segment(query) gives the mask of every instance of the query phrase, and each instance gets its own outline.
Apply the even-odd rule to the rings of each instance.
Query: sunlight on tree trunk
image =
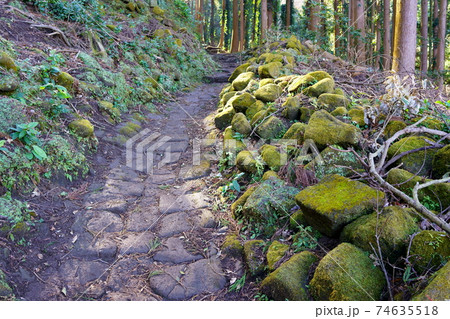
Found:
[[[232,53],[240,51],[239,50],[239,12],[238,8],[239,4],[238,5],[238,0],[233,0],[233,27],[232,36],[231,51]]]
[[[265,39],[268,26],[267,21],[268,23],[267,12],[267,0],[261,0],[261,14],[260,18],[261,22],[261,41]]]
[[[439,78],[438,83],[440,89],[443,89],[443,77],[442,72],[444,71],[445,63],[445,57],[446,35],[446,25],[447,19],[446,21],[448,1],[446,0],[441,0],[439,12],[438,36],[439,42],[437,48],[436,66],[436,70],[439,74]]]

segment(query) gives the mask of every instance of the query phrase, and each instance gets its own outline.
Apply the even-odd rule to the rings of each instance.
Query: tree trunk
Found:
[[[211,0],[211,7],[210,24],[210,43],[213,47],[214,45],[214,35],[215,29],[214,22],[215,8],[215,4],[214,0]]]
[[[198,24],[197,25],[197,31],[200,35],[203,40],[207,40],[205,39],[204,38],[204,25],[203,21],[204,5],[204,0],[197,0],[197,14],[196,19]]]
[[[270,29],[273,23],[273,0],[267,0],[267,28]]]
[[[289,28],[291,24],[291,10],[292,0],[286,0],[286,29],[290,29]]]
[[[391,54],[390,52],[391,60],[391,67],[392,65],[392,60],[394,49],[394,45],[396,32],[395,31],[397,26],[396,24],[397,6],[399,0],[393,0],[393,5],[392,20],[392,24],[391,43]]]
[[[438,36],[438,40],[439,42],[437,48],[436,66],[436,70],[439,74],[439,86],[441,90],[443,87],[443,75],[441,74],[444,70],[445,64],[445,55],[446,33],[446,20],[448,1],[446,0],[441,0],[439,13]]]
[[[239,51],[243,51],[244,50],[245,34],[245,21],[244,17],[245,13],[244,8],[244,4],[245,0],[240,0],[240,36]]]
[[[318,1],[319,0],[311,0],[313,1],[308,1],[307,5],[309,9],[310,18],[309,19],[308,29],[313,32],[316,33],[316,37],[318,37],[318,34],[320,22],[320,7]]]
[[[382,16],[381,9],[381,0],[377,0],[376,9],[377,20],[376,29],[376,44],[375,51],[376,57],[375,62],[375,66],[376,70],[381,68],[380,62],[381,48],[381,14]]]
[[[267,30],[268,28],[268,19],[267,14],[268,16],[267,5],[267,0],[261,0],[261,14],[260,18],[261,22],[261,41],[265,39]]]
[[[333,4],[334,10],[334,31],[335,39],[334,44],[335,48],[334,52],[336,56],[338,54],[338,50],[340,46],[340,20],[339,13],[340,15],[339,4],[339,0],[334,0]]]
[[[428,64],[428,5],[427,0],[421,0],[421,55],[421,61],[420,70],[422,74],[422,75],[426,75],[427,71]]]
[[[226,7],[226,0],[222,0],[222,9],[221,26],[221,32],[220,39],[218,47],[221,48],[224,46],[225,28]]]
[[[232,53],[240,51],[239,50],[239,12],[238,8],[239,4],[238,5],[238,0],[233,0],[233,27],[232,36],[231,51]]]
[[[434,0],[433,17],[433,70],[435,70],[436,72],[437,66],[437,56],[438,40],[439,12],[439,2],[438,0]]]
[[[252,38],[252,43],[254,44],[256,40],[257,30],[257,25],[256,21],[257,21],[258,4],[258,0],[254,0],[253,15],[253,24],[252,31],[253,29]]]
[[[393,71],[403,74],[414,74],[415,68],[416,45],[417,39],[416,40],[417,32],[417,0],[398,0],[397,6],[395,34],[393,61],[393,65],[392,67]]]
[[[357,63],[364,63],[366,59],[366,51],[365,46],[364,39],[366,35],[365,28],[364,2],[363,0],[355,0],[355,26],[357,30],[359,30],[360,34],[356,40],[356,59]]]

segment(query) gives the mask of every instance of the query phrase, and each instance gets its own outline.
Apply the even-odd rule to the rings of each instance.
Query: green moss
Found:
[[[226,105],[229,100],[234,96],[236,95],[236,92],[234,91],[232,92],[230,92],[224,93],[222,97],[221,96],[221,101],[220,101],[222,105],[222,106]]]
[[[350,104],[350,100],[349,100],[345,97],[341,95],[330,93],[325,93],[320,95],[317,101],[319,106],[323,107],[324,108],[329,111],[331,111],[339,107],[343,107],[346,108]]]
[[[364,110],[358,108],[354,108],[350,110],[349,110],[348,114],[353,122],[355,122],[358,126],[363,127],[366,125],[365,121]]]
[[[297,210],[290,216],[289,225],[290,229],[294,230],[298,230],[298,228],[302,225],[303,225],[307,224],[306,220],[302,211],[301,210]]]
[[[440,232],[428,230],[423,230],[414,237],[411,244],[410,255],[411,256],[410,261],[412,261],[417,270],[422,271],[426,270],[430,268],[435,268],[447,262],[450,257],[450,239],[445,232]]]
[[[242,134],[243,137],[248,137],[252,131],[252,128],[246,117],[243,113],[236,113],[233,118],[232,122],[231,123],[233,131]]]
[[[405,128],[406,128],[407,125],[403,122],[402,121],[392,120],[386,126],[384,133],[387,139],[391,137],[397,132]]]
[[[336,117],[337,116],[344,116],[348,114],[348,112],[346,108],[344,107],[338,107],[330,113],[332,115]]]
[[[119,129],[119,133],[127,137],[132,137],[138,133],[142,128],[141,126],[135,123],[131,122],[127,122],[123,127]]]
[[[338,235],[342,227],[361,216],[370,213],[377,207],[382,207],[385,195],[381,192],[375,190],[360,182],[351,180],[338,175],[325,176],[319,184],[317,184],[306,188],[296,195],[295,199],[302,210],[308,223],[322,233],[328,236],[334,236]]]
[[[282,62],[272,62],[265,64],[258,67],[258,73],[261,79],[262,78],[276,78],[280,75],[282,66]]]
[[[247,268],[251,276],[258,276],[263,274],[265,269],[264,256],[263,249],[264,241],[260,240],[251,240],[244,243],[244,256]]]
[[[229,82],[233,82],[240,74],[246,72],[246,70],[250,65],[250,63],[246,63],[237,67],[233,72],[231,76],[230,76],[228,80]]]
[[[222,111],[217,114],[214,119],[215,125],[218,129],[224,129],[230,125],[234,116],[236,113],[235,109],[232,107],[227,107]]]
[[[388,173],[386,181],[406,194],[412,197],[412,190],[417,183],[422,183],[427,182],[432,180],[426,178],[425,180],[421,177],[402,169],[391,169]],[[450,205],[450,187],[449,183],[443,183],[439,184],[432,185],[426,188],[419,190],[418,195],[419,200],[423,203],[428,204],[425,202],[433,202],[442,210]]]
[[[121,115],[120,110],[114,107],[113,104],[107,101],[100,101],[99,104],[99,109],[104,116],[109,116],[114,122],[118,122],[120,121],[120,117]]]
[[[263,280],[261,284],[261,291],[274,300],[305,301],[309,300],[307,289],[308,278],[309,272],[313,264],[318,260],[316,256],[310,252],[305,251],[293,256]]]
[[[288,88],[288,92],[296,92],[300,90],[302,90],[318,82],[325,79],[331,79],[332,81],[332,78],[327,72],[323,71],[314,71],[316,72],[311,72],[303,76],[301,76],[292,81]],[[333,88],[334,86],[334,81],[333,83]],[[333,92],[329,92],[327,93],[331,93]]]
[[[16,65],[14,61],[6,52],[0,51],[0,67],[2,67],[2,68],[16,72],[18,71],[18,67]]]
[[[250,186],[231,206],[231,211],[233,215],[233,218],[238,219],[241,217],[240,213],[248,198],[256,189],[256,186]]]
[[[323,94],[326,93],[332,93],[334,90],[334,84],[335,86],[334,80],[329,78],[325,78],[325,79],[319,81],[311,86],[308,87],[301,92],[305,94],[306,95],[314,97],[318,97]]]
[[[157,6],[155,6],[152,8],[152,12],[157,15],[160,16],[164,16],[165,12],[166,11]]]
[[[300,107],[300,122],[304,123],[308,123],[311,117],[314,112],[314,110],[312,110],[306,107]]]
[[[94,135],[94,127],[90,122],[89,120],[85,119],[80,119],[82,120],[78,120],[72,121],[69,125],[69,129],[73,131],[73,132],[81,137],[87,138],[89,137],[93,137]]]
[[[71,91],[73,87],[74,81],[74,79],[69,73],[65,72],[60,72],[57,77],[56,79],[56,83],[64,87],[69,91]]]
[[[276,269],[275,265],[284,255],[289,249],[289,245],[283,244],[278,241],[274,241],[269,247],[266,256],[269,271],[272,271]]]
[[[255,74],[252,72],[246,72],[239,74],[239,75],[232,83],[233,88],[237,91],[239,91],[244,90],[252,79],[254,78]]]
[[[438,179],[442,178],[443,176],[444,175],[450,171],[450,145],[448,145],[438,150],[436,153],[433,158],[432,165],[432,174],[433,178]]]
[[[413,301],[446,301],[450,300],[450,286],[449,282],[450,274],[450,263],[447,262],[445,266],[435,273],[433,278],[421,293],[417,295],[412,298]]]
[[[285,102],[285,103],[281,106],[286,108],[282,111],[282,115],[288,119],[293,120],[298,120],[300,116],[300,100],[296,97],[288,97]]]
[[[9,297],[13,296],[13,292],[11,288],[6,281],[6,277],[2,270],[0,270],[0,298],[5,297]]]
[[[7,97],[0,97],[0,132],[8,132],[9,128],[14,127],[18,124],[27,122],[27,119],[25,115],[25,104],[22,103],[14,99]]]
[[[0,67],[0,96],[3,92],[8,94],[15,91],[18,88],[20,84],[20,80],[18,76],[14,73],[10,71],[2,70]]]
[[[276,100],[281,95],[282,91],[280,87],[278,85],[274,84],[268,84],[258,89],[254,92],[255,97],[259,100],[263,101],[264,102],[272,102]]]
[[[285,164],[282,158],[282,156],[280,152],[279,153],[276,146],[265,144],[259,150],[263,160],[267,165],[270,169],[277,172],[281,167],[281,166]]]
[[[255,154],[249,151],[242,151],[240,152],[239,152],[236,158],[236,165],[237,167],[240,171],[252,174],[256,174],[258,170],[258,163],[255,159]]]
[[[251,120],[255,115],[257,113],[265,108],[265,105],[263,101],[257,100],[257,101],[247,108],[246,112],[245,113],[247,118]]]
[[[413,217],[417,214],[411,209],[408,209],[397,206],[389,206],[384,208],[380,215],[376,212],[359,218],[344,228],[341,234],[341,240],[349,242],[368,252],[372,252],[373,249],[378,247],[376,236],[379,235],[379,242],[383,257],[388,258],[393,262],[405,253],[409,240],[409,236],[418,230],[418,228]]]
[[[254,97],[249,93],[245,92],[245,93],[233,96],[228,102],[228,104],[231,104],[237,113],[238,112],[245,113],[248,107],[255,103],[256,101],[255,97]]]
[[[373,261],[360,249],[348,243],[342,243],[331,251],[320,261],[318,266],[315,271],[314,276],[310,283],[310,290],[314,300],[321,301],[375,301],[380,300],[382,291],[385,284],[384,276],[381,270],[373,265]]]
[[[409,154],[403,157],[396,162],[396,165],[403,164],[402,168],[413,173],[418,175],[425,176],[429,174],[431,170],[433,157],[436,154],[437,150],[433,149],[428,149],[430,150],[421,151]],[[427,140],[433,141],[429,138],[421,136],[410,136],[402,139],[395,143],[391,145],[388,151],[388,157],[391,158],[398,154],[430,145]]]
[[[230,126],[225,129],[223,136],[224,141],[223,148],[223,155],[226,156],[230,155],[234,159],[237,153],[241,151],[246,149],[245,145],[242,141],[238,140],[233,137],[234,133],[231,126]]]
[[[323,149],[329,145],[336,144],[345,147],[351,145],[357,145],[361,137],[361,133],[359,129],[354,126],[342,122],[337,119],[324,110],[314,112],[309,121],[305,131],[305,139],[312,139],[319,148]]]
[[[345,96],[345,91],[344,93],[343,89],[339,88],[335,88],[334,92],[332,93],[346,97]]]
[[[259,83],[259,88],[260,88],[268,84],[274,84],[274,79],[270,78],[265,78],[267,79],[262,79]]]
[[[263,175],[261,180],[264,181],[270,179],[280,179],[280,178],[276,172],[271,170],[267,171],[263,174]]]
[[[230,256],[238,258],[242,257],[244,251],[244,247],[243,246],[240,242],[237,235],[227,235],[223,244],[222,245],[222,252],[227,255]]]
[[[296,140],[298,145],[299,145],[303,144],[304,138],[304,133],[306,129],[306,124],[302,123],[295,123],[291,125],[291,126],[287,131],[281,139],[285,139],[289,140],[294,139]]]
[[[256,132],[261,138],[266,139],[274,139],[281,138],[284,134],[286,132],[286,128],[281,120],[274,116],[272,116],[268,118],[262,123],[257,127]]]

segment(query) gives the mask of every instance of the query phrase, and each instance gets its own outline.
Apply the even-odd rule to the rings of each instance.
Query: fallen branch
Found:
[[[3,6],[9,10],[7,12],[15,11],[21,14],[26,17],[32,19],[30,20],[35,20],[35,19],[32,15],[25,12],[15,7],[9,5],[5,5],[7,6]]]
[[[67,46],[72,46],[68,40],[65,34],[58,28],[53,26],[40,24],[33,24],[29,27],[48,29],[54,31],[53,33],[48,34],[48,36],[56,35],[60,35]]]

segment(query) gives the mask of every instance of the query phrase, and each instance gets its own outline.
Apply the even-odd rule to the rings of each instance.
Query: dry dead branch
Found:
[[[33,28],[37,28],[48,29],[54,31],[53,33],[48,34],[48,36],[59,35],[60,35],[67,46],[72,46],[68,40],[68,39],[64,33],[63,31],[62,31],[58,28],[53,26],[41,24],[33,24],[29,27]]]

